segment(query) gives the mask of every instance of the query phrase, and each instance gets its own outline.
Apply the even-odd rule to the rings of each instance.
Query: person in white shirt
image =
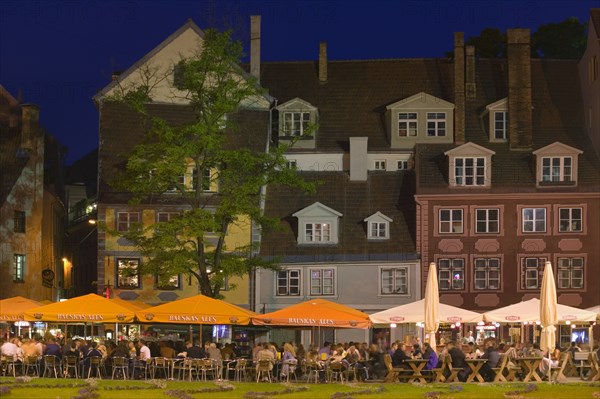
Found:
[[[0,347],[0,351],[2,356],[12,356],[14,360],[15,361],[19,360],[18,359],[19,352],[23,353],[15,342],[18,339],[14,338],[8,341],[7,341]]]
[[[151,354],[150,350],[146,344],[145,340],[140,339],[138,344],[140,349],[140,353],[139,358],[141,360],[147,360],[151,358]]]

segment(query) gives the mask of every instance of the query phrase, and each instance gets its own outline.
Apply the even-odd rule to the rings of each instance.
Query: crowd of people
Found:
[[[551,367],[557,367],[562,351],[558,344],[550,355],[541,351],[538,344],[504,343],[497,344],[495,340],[489,340],[479,346],[472,339],[465,342],[447,341],[438,354],[426,341],[422,346],[418,340],[408,344],[403,341],[395,341],[387,348],[381,348],[376,344],[350,342],[337,344],[326,342],[321,347],[313,346],[306,348],[301,344],[289,342],[278,345],[272,342],[259,342],[252,348],[251,359],[256,366],[261,359],[267,359],[274,376],[285,379],[292,373],[300,374],[309,366],[316,370],[321,380],[326,380],[325,370],[333,363],[339,363],[342,371],[352,370],[357,378],[364,380],[383,379],[387,372],[384,357],[386,353],[390,355],[393,367],[410,370],[407,359],[424,359],[428,361],[424,367],[425,373],[441,366],[442,358],[447,354],[451,357],[452,368],[460,370],[458,377],[460,381],[466,381],[471,370],[465,360],[469,358],[479,358],[487,360],[479,372],[486,381],[493,381],[495,376],[493,369],[498,366],[501,354],[507,356],[509,364],[516,358],[526,356],[543,357],[538,370],[541,375],[546,375]],[[197,341],[175,341],[171,340],[147,341],[143,339],[114,341],[110,340],[93,341],[66,337],[59,340],[51,336],[44,338],[37,336],[30,339],[13,338],[0,341],[0,351],[3,357],[11,355],[17,365],[30,356],[41,357],[53,354],[59,361],[66,356],[75,356],[85,373],[92,357],[101,357],[106,369],[110,370],[114,358],[118,357],[138,361],[159,357],[173,359],[181,358],[212,359],[220,364],[224,361],[233,362],[245,355],[235,343],[220,344],[208,341],[203,344]],[[571,352],[580,351],[582,347],[574,342],[567,350]],[[594,350],[600,352],[596,344]]]

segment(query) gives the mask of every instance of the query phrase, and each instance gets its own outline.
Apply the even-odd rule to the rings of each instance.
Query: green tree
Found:
[[[541,58],[568,59],[580,59],[584,52],[586,47],[586,24],[581,24],[577,18],[573,17],[565,20],[559,23],[553,23],[542,25],[532,34],[532,52],[537,56]]]
[[[475,52],[477,56],[485,58],[505,58],[507,53],[506,34],[495,28],[486,28],[481,31],[480,35],[471,37],[466,41],[466,45],[473,45],[475,48]]]
[[[252,245],[228,249],[225,239],[232,226],[250,219],[264,229],[275,225],[274,221],[263,216],[260,206],[266,185],[272,183],[285,184],[305,190],[313,189],[312,185],[303,181],[295,171],[286,166],[285,147],[281,146],[266,150],[257,151],[234,144],[244,134],[233,121],[235,115],[242,107],[248,108],[265,99],[263,91],[253,78],[243,73],[238,64],[243,54],[241,44],[231,40],[230,32],[220,33],[214,30],[206,30],[202,47],[194,56],[180,61],[175,67],[174,79],[169,83],[178,89],[177,96],[189,103],[195,118],[193,123],[181,126],[173,126],[150,112],[148,106],[152,101],[153,89],[168,80],[165,75],[149,68],[143,69],[140,75],[142,83],[119,90],[110,100],[128,104],[140,113],[149,125],[145,139],[135,147],[128,157],[126,168],[112,181],[113,188],[132,193],[131,203],[143,203],[155,201],[166,194],[172,197],[176,192],[184,210],[168,221],[146,226],[140,223],[125,233],[110,231],[132,241],[146,259],[140,266],[140,273],[158,275],[160,284],[167,285],[169,278],[178,274],[192,276],[198,281],[200,293],[212,297],[219,297],[226,276],[243,276],[256,267],[277,269],[277,265],[252,255]]]

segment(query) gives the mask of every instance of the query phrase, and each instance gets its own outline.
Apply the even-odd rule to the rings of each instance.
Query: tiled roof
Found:
[[[100,169],[99,201],[105,203],[127,203],[131,194],[115,192],[109,185],[110,179],[116,175],[118,171],[125,168],[127,156],[136,145],[142,142],[147,125],[140,115],[126,105],[110,102],[106,102],[101,105],[100,114],[100,137],[101,145],[98,153]],[[239,134],[235,134],[235,140],[230,141],[228,147],[239,146],[251,149],[255,151],[264,151],[266,147],[269,116],[268,112],[252,110],[241,110],[230,117],[233,123],[239,127]],[[181,126],[195,121],[195,115],[189,106],[166,104],[150,104],[147,109],[151,115],[162,118],[172,126]],[[157,201],[161,203],[177,203],[177,196],[164,196]]]
[[[414,176],[412,172],[400,173],[370,172],[367,182],[350,181],[347,173],[339,172],[300,172],[307,181],[319,182],[315,194],[304,193],[286,187],[268,186],[265,216],[280,219],[280,228],[272,231],[265,231],[261,245],[261,257],[283,256],[283,262],[367,261],[398,260],[414,259],[415,248],[413,238],[414,232],[410,231],[409,227],[414,219],[414,201],[413,196]],[[344,215],[339,220],[339,244],[327,246],[297,245],[298,221],[292,214],[318,201]],[[366,224],[364,219],[379,211],[394,220],[390,224],[390,239],[376,242],[367,240]]]
[[[506,61],[485,59],[477,61],[477,100],[467,100],[466,109],[466,126],[465,131],[466,141],[471,141],[496,152],[492,159],[492,192],[524,192],[549,191],[545,189],[535,189],[535,158],[531,152],[557,141],[582,150],[583,154],[579,156],[579,172],[578,185],[574,187],[564,186],[559,191],[600,191],[600,164],[584,131],[584,116],[576,60],[532,60],[532,130],[533,144],[532,151],[510,151],[508,143],[489,143],[487,128],[480,117],[487,104],[506,96]],[[438,145],[422,144],[417,146],[416,153],[418,172],[418,184],[417,193],[427,193],[444,191],[448,185],[447,157],[442,153],[456,146],[452,145]]]
[[[596,36],[600,38],[600,8],[594,8],[590,10],[590,17],[594,28],[596,33]]]
[[[453,102],[453,65],[448,59],[402,59],[397,60],[341,61],[329,61],[328,66],[328,82],[319,83],[317,62],[264,62],[261,67],[261,84],[281,104],[298,97],[318,108],[319,116],[319,131],[317,135],[317,150],[322,151],[348,150],[348,138],[356,136],[369,136],[369,151],[390,149],[383,116],[387,105],[423,91],[447,101]]]

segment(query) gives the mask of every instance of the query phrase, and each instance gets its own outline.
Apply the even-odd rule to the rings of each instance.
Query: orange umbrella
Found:
[[[283,309],[261,315],[254,316],[252,319],[253,324],[262,325],[309,327],[355,328],[367,329],[372,325],[367,314],[352,308],[333,302],[322,299],[315,299],[293,305]]]
[[[81,296],[39,307],[30,309],[25,312],[25,319],[30,321],[65,322],[63,323],[74,322],[111,323],[128,323],[132,322],[135,316],[133,311],[110,300],[95,294],[90,294]]]
[[[15,321],[24,320],[24,312],[30,309],[35,308],[42,306],[42,303],[19,296],[16,297],[0,300],[0,321]]]
[[[200,294],[195,296],[174,301],[137,311],[136,314],[139,320],[143,322],[181,324],[234,324],[245,325],[249,324],[251,316],[256,314],[251,311],[221,300],[215,299]]]

